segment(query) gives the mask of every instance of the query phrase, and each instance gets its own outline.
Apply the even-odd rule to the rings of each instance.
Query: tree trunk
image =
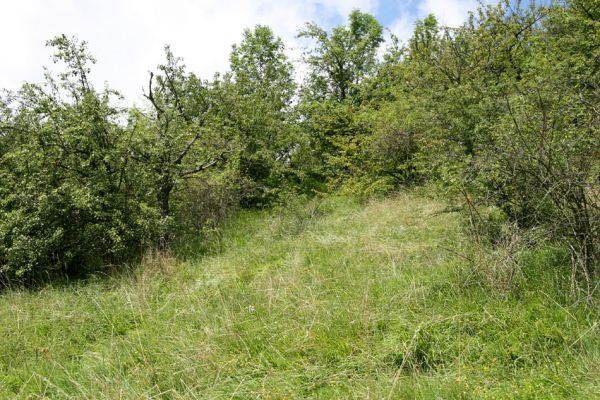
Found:
[[[170,197],[174,184],[172,177],[167,174],[160,178],[157,193],[157,200],[160,212],[161,220],[161,227],[162,229],[160,233],[158,245],[160,251],[167,251],[170,239],[167,224],[167,220],[170,215]]]

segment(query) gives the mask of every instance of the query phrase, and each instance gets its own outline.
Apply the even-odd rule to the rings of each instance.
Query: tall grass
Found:
[[[596,311],[572,304],[562,296],[562,283],[549,277],[562,260],[552,249],[519,254],[518,285],[495,293],[484,270],[493,255],[474,247],[464,232],[459,214],[444,211],[444,203],[412,195],[404,195],[363,204],[346,197],[324,198],[290,209],[240,213],[228,223],[212,253],[186,262],[150,254],[139,267],[123,274],[33,291],[8,291],[0,296],[0,398],[206,398],[210,399],[251,398],[427,398],[600,398],[600,344]],[[473,267],[470,260],[478,260],[476,274],[464,274]]]

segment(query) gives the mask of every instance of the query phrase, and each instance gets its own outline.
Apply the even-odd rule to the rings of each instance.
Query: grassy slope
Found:
[[[492,296],[479,286],[462,288],[459,271],[466,261],[446,248],[461,252],[468,247],[456,214],[440,212],[444,206],[431,200],[405,195],[363,206],[346,198],[330,198],[287,213],[243,213],[225,230],[219,254],[195,262],[177,263],[167,260],[148,260],[144,268],[126,275],[33,292],[15,291],[0,295],[0,397],[105,398],[364,398],[600,398],[600,351],[595,319],[591,312],[558,304],[548,288],[524,286],[517,296]]]

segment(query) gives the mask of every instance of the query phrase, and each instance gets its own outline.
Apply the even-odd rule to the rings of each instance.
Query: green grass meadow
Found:
[[[147,256],[141,265],[110,275],[69,283],[57,283],[34,290],[12,289],[0,294],[0,398],[109,399],[507,399],[600,398],[600,343],[597,308],[575,303],[568,294],[569,282],[559,279],[566,267],[559,251],[550,248],[520,255],[520,266],[507,290],[488,276],[502,276],[502,271],[493,271],[496,254],[473,245],[460,214],[449,211],[444,203],[414,194],[402,194],[392,198],[362,202],[346,197],[325,197],[288,209],[241,212],[226,225],[209,253],[185,259]]]

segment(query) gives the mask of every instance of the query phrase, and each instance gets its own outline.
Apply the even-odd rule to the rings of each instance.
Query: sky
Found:
[[[405,41],[410,37],[415,21],[431,13],[435,14],[444,25],[458,26],[477,5],[477,0],[18,0],[0,0],[0,45],[2,57],[0,64],[0,87],[15,91],[24,82],[39,82],[43,75],[43,65],[55,70],[51,60],[51,50],[45,47],[46,40],[63,33],[87,41],[89,49],[97,61],[92,72],[92,80],[99,90],[108,82],[109,86],[120,91],[128,101],[139,103],[142,99],[142,89],[147,83],[148,71],[154,70],[164,57],[164,44],[170,44],[175,55],[182,57],[188,69],[206,80],[212,78],[216,72],[225,72],[228,68],[228,59],[232,44],[240,41],[244,28],[266,23],[284,40],[289,56],[299,62],[302,46],[295,35],[305,22],[312,21],[326,28],[344,23],[348,14],[355,8],[374,14],[385,27]]]

